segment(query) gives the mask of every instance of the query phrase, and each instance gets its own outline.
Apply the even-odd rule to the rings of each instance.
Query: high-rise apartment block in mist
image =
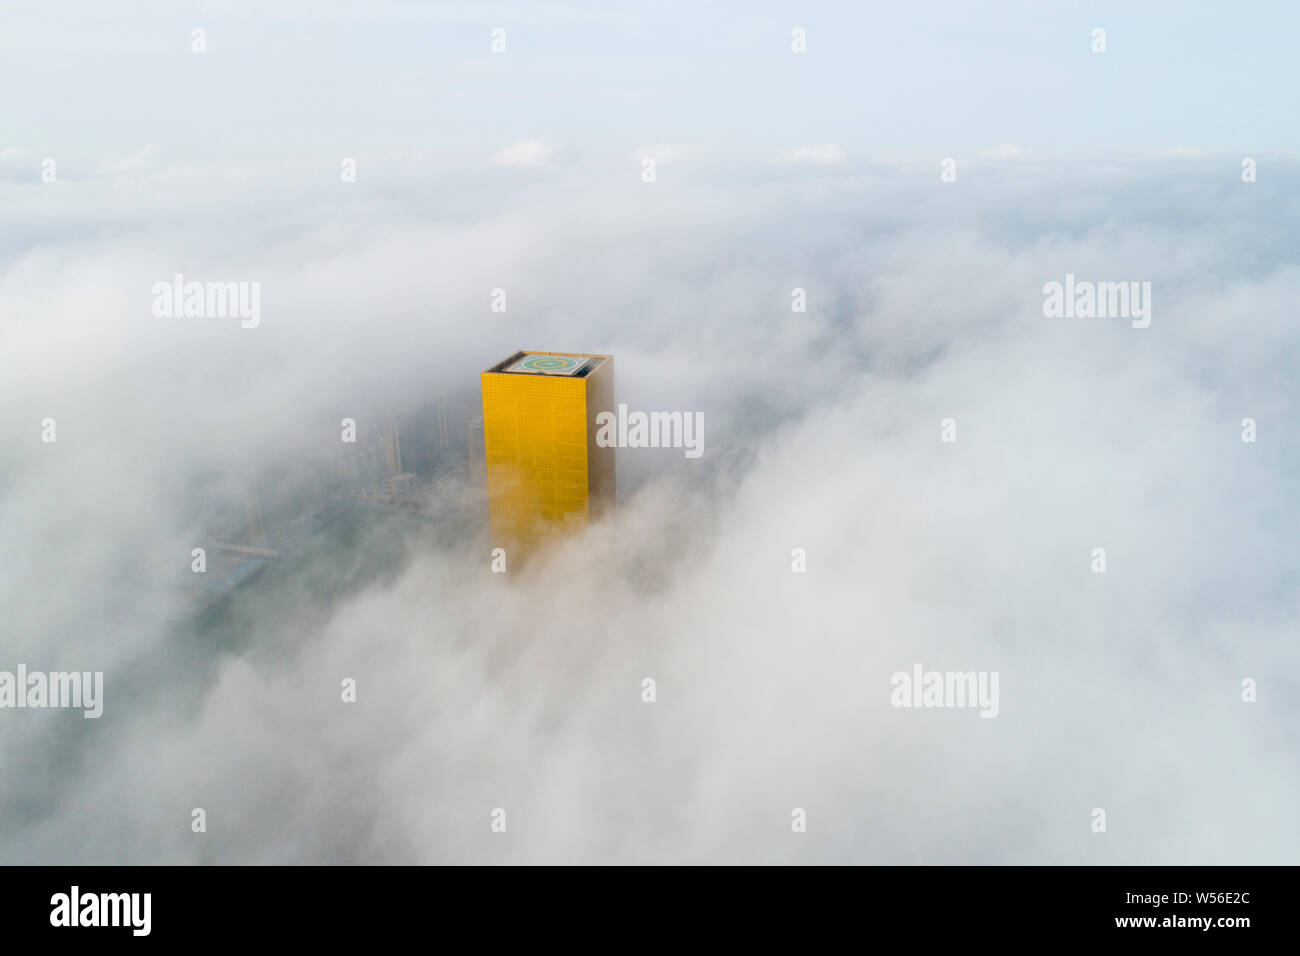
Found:
[[[245,476],[244,493],[244,500],[248,539],[248,543],[254,545],[264,544],[266,540],[264,526],[260,491],[256,478],[250,474]]]
[[[614,363],[613,356],[568,353],[519,351],[481,374],[485,463],[493,547],[503,547],[511,557],[532,554],[541,544],[569,529],[584,527],[613,506],[615,487],[614,448],[597,446],[597,414],[614,410]]]
[[[384,455],[386,474],[390,476],[402,473],[401,447],[397,419],[393,418],[386,418],[382,426],[382,446]]]

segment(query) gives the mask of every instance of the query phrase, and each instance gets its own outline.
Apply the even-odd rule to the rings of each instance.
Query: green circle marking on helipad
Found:
[[[524,358],[514,367],[520,370],[554,373],[567,373],[575,371],[581,364],[578,358],[562,356],[535,355]]]

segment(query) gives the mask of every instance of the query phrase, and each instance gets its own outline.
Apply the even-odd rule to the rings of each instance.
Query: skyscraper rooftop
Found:
[[[519,351],[486,371],[488,373],[550,375],[577,377],[585,377],[603,365],[611,357],[602,355],[534,351]]]

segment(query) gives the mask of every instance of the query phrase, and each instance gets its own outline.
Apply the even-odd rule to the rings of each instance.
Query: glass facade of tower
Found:
[[[615,482],[614,449],[596,446],[596,416],[602,411],[613,411],[613,360],[612,356],[543,352],[518,352],[481,374],[485,463],[493,547],[505,547],[508,556],[522,557],[534,552],[547,540],[599,517],[613,503]]]

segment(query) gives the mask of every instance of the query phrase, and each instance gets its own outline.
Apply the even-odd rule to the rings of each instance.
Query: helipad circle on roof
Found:
[[[565,356],[545,355],[532,355],[521,360],[516,367],[522,370],[537,372],[557,374],[569,374],[577,370],[581,363],[577,358]]]

